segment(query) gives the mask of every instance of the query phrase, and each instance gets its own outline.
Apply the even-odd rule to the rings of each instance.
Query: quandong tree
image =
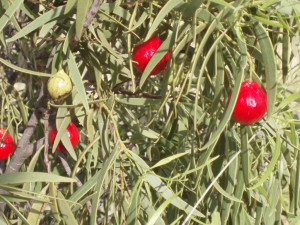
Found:
[[[237,0],[233,1],[173,0],[166,1],[122,0],[29,0],[1,0],[0,5],[0,46],[1,98],[0,111],[1,141],[0,145],[1,171],[0,182],[1,224],[158,224],[299,224],[300,157],[299,150],[299,101],[300,97],[299,52],[300,4],[296,1],[261,1]]]

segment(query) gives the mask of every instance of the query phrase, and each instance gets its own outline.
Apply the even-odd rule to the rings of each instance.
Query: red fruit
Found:
[[[0,131],[0,142],[1,140],[0,149],[0,160],[5,160],[14,152],[15,148],[15,144],[13,140],[13,139],[8,132],[6,133],[4,137],[3,136],[6,130],[1,128]]]
[[[71,121],[67,128],[67,133],[70,139],[71,145],[72,143],[73,148],[75,148],[79,141],[79,133],[77,128]],[[55,139],[57,134],[57,129],[55,125],[51,130],[49,134],[49,140],[52,145],[53,145]],[[56,150],[63,153],[67,153],[67,151],[65,147],[61,141],[60,141],[56,149],[58,149]]]
[[[234,110],[232,114],[232,118],[237,122],[241,124],[248,125],[259,121],[265,115],[267,108],[267,102],[266,95],[264,91],[256,82],[252,81],[246,81],[242,83],[240,90]],[[231,93],[228,101],[227,104],[228,106],[230,99],[231,95]]]
[[[133,64],[139,72],[143,72],[150,60],[162,43],[162,41],[156,36],[154,36],[147,41],[143,43],[136,45],[133,50],[133,59],[135,62]],[[150,75],[154,75],[158,74],[163,71],[166,67],[168,62],[169,56],[169,52],[166,53],[166,54],[151,72]]]

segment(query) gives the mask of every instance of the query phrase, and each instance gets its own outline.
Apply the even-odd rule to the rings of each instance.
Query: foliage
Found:
[[[48,0],[44,1],[2,0],[0,4],[1,78],[1,127],[6,127],[18,145],[15,155],[1,167],[6,174],[0,176],[2,192],[0,199],[7,209],[1,212],[1,224],[165,224],[300,224],[299,193],[300,188],[299,119],[299,51],[300,5],[298,1],[201,0],[137,1]],[[250,126],[241,126],[230,119],[241,84],[246,79],[253,79],[266,89],[268,102],[267,116],[258,123]],[[134,45],[148,39],[155,33],[164,41],[141,75],[132,66],[131,54]],[[74,85],[71,95],[61,102],[51,101],[44,90],[48,78],[54,75],[62,67],[70,76]],[[71,120],[78,126],[81,136],[80,142],[74,150],[64,130]],[[168,50],[171,54],[167,69],[158,76],[147,76]],[[59,129],[54,147],[48,146],[48,132],[55,122]],[[59,154],[54,150],[61,139],[70,154]],[[228,95],[233,90],[230,103],[226,106]]]

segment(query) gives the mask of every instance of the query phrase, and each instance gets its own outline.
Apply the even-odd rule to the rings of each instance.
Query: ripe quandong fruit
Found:
[[[267,109],[267,100],[266,95],[263,89],[254,81],[246,81],[241,84],[241,86],[240,90],[234,110],[232,114],[232,119],[233,119],[241,124],[248,125],[257,122],[264,117],[265,114]],[[230,99],[231,95],[230,93],[229,98],[227,104],[228,106]]]
[[[7,130],[2,128],[0,130],[0,142],[1,140],[0,149],[0,160],[5,160],[14,152],[15,148],[15,144],[12,137],[11,136],[8,132],[5,133],[5,131]],[[5,136],[3,135],[5,134]]]
[[[156,36],[151,37],[148,41],[142,43],[135,46],[133,50],[132,57],[135,62],[133,64],[138,71],[142,73],[145,69],[147,65],[152,57],[156,52],[162,43],[162,41]],[[169,59],[169,52],[166,53],[166,54],[161,60],[154,68],[151,72],[150,75],[154,75],[158,74],[163,71],[166,67]]]
[[[75,148],[79,141],[80,135],[79,137],[79,132],[76,126],[71,122],[70,123],[67,128],[67,133],[71,143],[73,147],[74,148]],[[54,142],[58,131],[57,130],[56,126],[54,126],[51,130],[49,134],[49,140],[52,145],[53,145]],[[60,141],[56,149],[58,151],[63,153],[67,153],[67,151],[65,147],[61,141]]]
[[[49,78],[47,85],[48,92],[50,96],[54,101],[58,101],[63,99],[67,97],[71,92],[73,87],[72,82],[69,76],[65,73],[63,69],[60,69],[53,77]]]

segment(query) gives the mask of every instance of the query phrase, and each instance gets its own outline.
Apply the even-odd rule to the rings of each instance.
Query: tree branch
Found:
[[[103,0],[94,0],[90,8],[88,13],[87,14],[83,25],[83,29],[81,33],[80,37],[77,37],[75,33],[72,39],[72,42],[70,44],[70,48],[73,49],[80,40],[82,35],[84,34],[87,28],[91,23],[95,17],[99,9],[103,2]]]
[[[43,114],[41,113],[45,110],[47,103],[47,94],[45,93],[47,88],[46,87],[46,82],[44,82],[40,91],[36,106],[36,108],[34,112],[31,116],[26,128],[24,131],[22,136],[18,143],[17,147],[14,153],[8,166],[5,171],[5,173],[18,172],[20,168],[23,164],[25,160],[33,154],[35,147],[37,143],[41,146],[41,141],[31,144],[30,145],[31,138],[37,126],[39,121]],[[44,143],[44,138],[41,139]]]
[[[47,94],[46,79],[42,85],[37,102],[35,110],[31,116],[21,138],[18,143],[18,144],[9,164],[6,169],[4,173],[6,174],[16,172],[18,172],[25,161],[29,157],[39,148],[44,144],[44,138],[39,139],[36,143],[30,143],[32,135],[33,135],[39,121],[43,114],[41,113],[44,111],[47,104]],[[6,205],[5,201],[0,201],[0,207],[4,212]],[[0,195],[7,193],[4,189],[0,189]]]

